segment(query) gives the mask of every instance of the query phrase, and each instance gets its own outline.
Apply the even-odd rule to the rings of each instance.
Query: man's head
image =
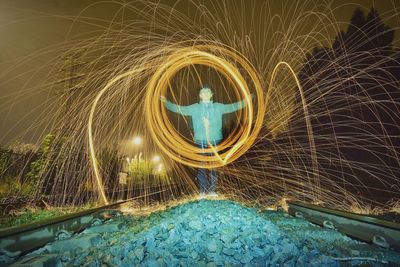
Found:
[[[213,94],[211,89],[207,87],[203,87],[200,91],[199,94],[200,100],[204,102],[208,102],[211,101]]]

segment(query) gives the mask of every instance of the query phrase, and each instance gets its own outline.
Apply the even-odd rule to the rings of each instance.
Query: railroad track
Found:
[[[30,252],[58,239],[62,239],[64,235],[78,233],[82,231],[93,224],[101,222],[121,214],[119,210],[120,205],[164,192],[162,191],[157,191],[144,196],[136,197],[110,204],[82,211],[40,221],[19,226],[6,228],[0,230],[0,267],[2,264],[3,258],[9,258],[14,260]]]
[[[334,229],[353,238],[385,248],[391,248],[400,252],[400,223],[383,220],[378,218],[344,211],[326,208],[315,205],[288,201],[288,212],[290,215],[303,218],[313,223],[327,228]]]
[[[134,200],[134,198],[104,206],[45,220],[27,225],[24,225],[0,230],[0,256],[8,256],[15,259],[43,246],[48,243],[60,238],[64,233],[77,233],[92,225],[97,220],[103,220],[110,218],[119,214],[118,208],[122,204]],[[297,202],[288,202],[288,213],[293,216],[303,218],[311,222],[343,233],[357,239],[383,247],[400,251],[400,224],[368,216],[361,215],[348,212],[325,208],[314,205]]]
[[[91,225],[97,220],[102,220],[117,215],[116,209],[122,204],[132,200],[127,200],[79,212],[48,219],[29,224],[7,228],[0,230],[0,256],[1,254],[11,258],[16,258],[43,246],[48,243],[58,239],[62,235],[68,232],[73,233],[79,232]]]

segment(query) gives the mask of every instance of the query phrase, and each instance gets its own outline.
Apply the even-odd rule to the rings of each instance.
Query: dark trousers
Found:
[[[199,184],[200,189],[200,193],[215,193],[217,184],[218,176],[217,172],[213,169],[199,168],[198,170],[197,177],[196,177]],[[197,144],[200,148],[204,149],[209,147],[207,141],[203,141],[205,142],[198,142]],[[222,141],[220,140],[214,140],[210,142],[213,146],[219,145],[218,144]],[[212,153],[201,153],[204,155],[208,156],[212,156],[214,154]],[[205,161],[204,164],[208,164]]]

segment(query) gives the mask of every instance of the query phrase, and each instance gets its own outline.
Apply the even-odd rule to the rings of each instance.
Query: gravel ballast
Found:
[[[199,200],[180,205],[142,217],[127,215],[116,217],[100,225],[95,225],[67,239],[56,241],[30,254],[30,257],[37,255],[51,255],[58,266],[355,266],[367,263],[371,266],[400,265],[400,253],[356,241],[334,230],[322,228],[299,218],[290,217],[285,212],[271,211],[259,211],[229,200]]]

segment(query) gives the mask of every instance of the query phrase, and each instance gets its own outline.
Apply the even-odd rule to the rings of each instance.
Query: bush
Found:
[[[30,183],[21,183],[17,178],[9,176],[3,178],[0,182],[0,198],[5,198],[13,196],[26,197],[28,197],[32,195],[34,188],[34,186]]]
[[[8,167],[9,163],[12,153],[12,151],[7,149],[1,149],[0,152],[0,177],[3,176],[6,171]]]
[[[46,170],[46,165],[48,158],[50,149],[54,141],[55,137],[55,136],[51,134],[47,134],[44,138],[37,154],[38,158],[37,160],[31,163],[31,169],[29,173],[27,175],[28,180],[33,184],[34,184],[39,180],[41,176]]]
[[[165,183],[168,179],[165,169],[159,170],[153,162],[145,160],[132,160],[128,166],[128,183],[139,184],[147,183],[149,185],[155,185],[160,184],[164,182]]]

